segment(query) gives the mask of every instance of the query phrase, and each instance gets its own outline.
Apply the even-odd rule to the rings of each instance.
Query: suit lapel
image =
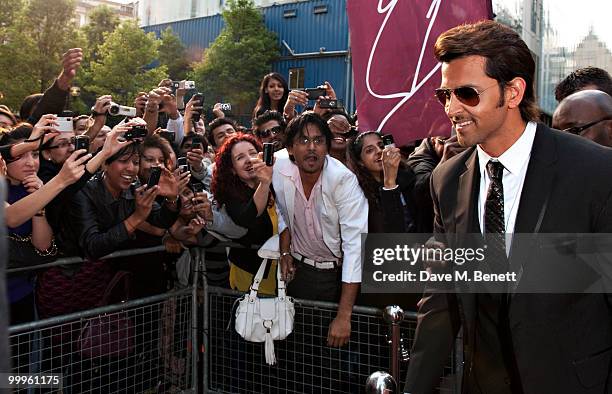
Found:
[[[537,128],[526,175],[521,194],[514,231],[515,234],[521,234],[538,233],[547,210],[548,204],[556,178],[555,163],[557,159],[556,142],[549,128],[540,123]],[[515,292],[520,282],[531,248],[529,239],[523,236],[519,239],[514,238],[509,257],[510,270],[517,273],[517,281],[509,290],[511,294]],[[521,246],[517,247],[519,242]]]
[[[480,176],[479,175],[479,168],[476,149],[473,147],[473,152],[468,158],[465,163],[466,170],[460,175],[457,188],[457,202],[455,212],[455,230],[456,234],[465,234],[474,232],[474,226],[475,208],[477,204],[478,192],[477,186],[479,185]]]
[[[555,176],[556,148],[555,141],[551,132],[546,126],[539,124],[537,128],[532,149],[524,184],[522,190],[515,226],[514,233],[531,233],[539,231],[539,224],[547,207],[546,203],[552,191]]]

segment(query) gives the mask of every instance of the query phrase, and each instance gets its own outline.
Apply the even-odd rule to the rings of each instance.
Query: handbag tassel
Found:
[[[274,349],[274,345],[272,337],[270,331],[270,329],[267,329],[267,331],[265,335],[265,353],[266,361],[268,365],[272,365],[276,364],[276,361]]]

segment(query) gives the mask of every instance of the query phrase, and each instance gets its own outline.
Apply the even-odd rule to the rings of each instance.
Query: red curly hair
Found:
[[[241,142],[248,142],[252,144],[258,152],[262,152],[262,144],[251,134],[236,133],[225,140],[223,144],[216,154],[215,164],[216,166],[211,185],[211,191],[219,206],[226,204],[231,201],[248,201],[250,194],[250,188],[233,172],[232,154],[232,150],[235,145]]]

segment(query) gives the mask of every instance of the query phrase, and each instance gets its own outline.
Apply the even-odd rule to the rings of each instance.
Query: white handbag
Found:
[[[278,296],[273,298],[258,298],[258,291],[267,264],[269,259],[279,259],[279,238],[276,234],[266,242],[258,251],[258,255],[264,259],[255,276],[249,292],[240,299],[235,318],[235,329],[241,337],[250,342],[265,342],[265,355],[267,364],[274,365],[276,361],[273,340],[283,340],[292,332],[295,312],[292,298],[286,296],[285,282],[281,280],[279,265],[276,271]]]

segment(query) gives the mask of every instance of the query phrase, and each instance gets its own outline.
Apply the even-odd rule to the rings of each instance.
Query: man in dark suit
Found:
[[[612,151],[580,138],[534,123],[538,116],[533,85],[535,63],[527,46],[513,30],[490,20],[454,28],[442,34],[435,43],[435,55],[442,64],[441,88],[435,92],[457,132],[459,143],[470,148],[438,166],[431,178],[436,240],[451,248],[471,246],[477,238],[486,241],[489,266],[494,273],[498,262],[504,270],[520,273],[518,282],[499,289],[471,283],[454,283],[454,291],[429,288],[420,303],[419,319],[404,392],[409,393],[430,393],[434,391],[459,329],[463,328],[463,392],[471,394],[524,393],[612,393],[612,301],[607,294],[580,291],[564,294],[530,294],[526,284],[539,274],[552,276],[549,263],[533,257],[533,252],[521,247],[519,233],[611,233],[612,226]],[[555,274],[590,278],[592,271],[584,261],[576,261]],[[532,280],[529,289],[536,289]]]

